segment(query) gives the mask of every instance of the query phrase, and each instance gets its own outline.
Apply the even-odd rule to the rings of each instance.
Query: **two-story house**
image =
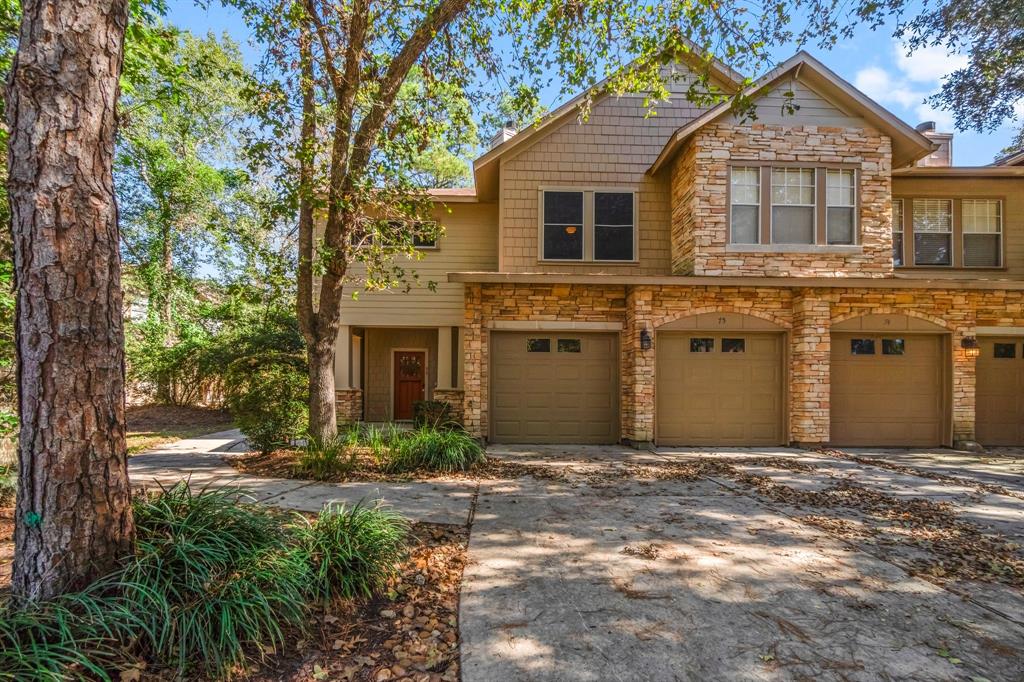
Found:
[[[903,122],[805,53],[798,54],[754,84],[757,120],[738,120],[726,105],[702,110],[681,99],[658,105],[657,115],[648,118],[642,97],[606,95],[595,102],[588,122],[581,123],[571,101],[537,125],[502,137],[474,163],[475,189],[434,191],[438,219],[447,231],[415,266],[423,280],[439,280],[438,288],[364,294],[344,307],[336,370],[340,419],[376,421],[408,419],[417,398],[446,399],[460,412],[468,432],[494,442],[695,445],[833,444],[840,446],[936,446],[976,440],[986,445],[1024,445],[1024,161],[1013,156],[987,167],[951,167],[953,137]],[[726,84],[736,76],[722,66],[715,76]]]

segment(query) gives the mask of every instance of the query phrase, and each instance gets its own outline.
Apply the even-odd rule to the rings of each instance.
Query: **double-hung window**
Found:
[[[612,262],[634,262],[636,258],[637,231],[636,224],[636,197],[633,191],[599,190],[541,190],[541,260]]]
[[[1000,267],[1002,258],[1002,225],[1001,204],[1000,200],[980,199],[964,199],[961,203],[963,242],[963,266],[968,267]]]
[[[816,168],[796,168],[782,167],[771,169],[771,226],[772,244],[814,244],[816,228]]]
[[[900,266],[904,265],[904,203],[902,199],[895,199],[892,203],[892,220],[893,256],[894,266]]]
[[[730,182],[731,211],[730,242],[736,244],[759,244],[760,224],[760,167],[733,167]]]
[[[953,215],[952,210],[952,201],[947,199],[913,199],[914,265],[937,266],[952,266]]]
[[[856,191],[855,172],[851,169],[830,169],[826,169],[826,240],[829,245],[851,245],[855,243],[856,207]]]

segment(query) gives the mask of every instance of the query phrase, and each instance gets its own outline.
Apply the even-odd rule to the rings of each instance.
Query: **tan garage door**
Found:
[[[869,331],[850,334],[833,334],[831,354],[831,443],[844,446],[869,446],[926,447],[943,445],[946,440],[946,398],[944,361],[944,338],[940,335],[916,334],[874,334]]]
[[[783,335],[695,331],[691,332],[660,332],[656,344],[656,437],[658,445],[778,445],[784,441],[783,418]]]
[[[979,339],[981,351],[977,361],[976,408],[976,439],[986,446],[1024,446],[1024,337],[983,337]]]
[[[618,380],[619,368],[617,334],[563,333],[558,334],[494,332],[491,337],[491,441],[510,443],[577,443],[606,444],[618,442],[620,433],[618,415]]]

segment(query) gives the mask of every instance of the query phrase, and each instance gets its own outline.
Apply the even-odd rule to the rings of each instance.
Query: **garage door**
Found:
[[[981,350],[977,362],[976,405],[976,438],[981,444],[989,446],[1024,446],[1024,337],[983,337],[978,340]]]
[[[784,441],[783,422],[783,334],[696,332],[662,332],[658,334],[656,349],[656,437],[659,445],[777,445]]]
[[[836,445],[921,447],[940,446],[946,441],[944,347],[943,336],[921,334],[877,335],[867,331],[853,334],[833,334],[831,354],[831,442]]]
[[[491,441],[510,443],[583,443],[606,444],[618,442],[620,433],[618,415],[618,376],[619,370],[617,334],[553,334],[494,332],[491,337],[492,370],[491,375]]]

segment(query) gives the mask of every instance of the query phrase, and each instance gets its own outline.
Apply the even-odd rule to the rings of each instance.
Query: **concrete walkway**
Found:
[[[412,521],[466,526],[477,487],[470,481],[438,481],[393,483],[359,482],[339,484],[244,475],[226,462],[225,457],[245,450],[243,437],[239,431],[233,430],[179,441],[129,458],[129,476],[134,487],[168,487],[185,479],[195,488],[238,488],[251,500],[298,511],[317,512],[327,504],[381,503],[394,509]]]
[[[949,484],[801,450],[632,451],[616,448],[560,448],[549,446],[491,448],[493,456],[558,469],[564,474],[555,481],[533,478],[481,483],[459,609],[464,682],[500,680],[1019,680],[1024,666],[1024,601],[1019,590],[995,584],[955,584],[948,589],[910,575],[889,549],[842,540],[798,520],[807,513],[824,514],[840,522],[848,520],[845,510],[799,509],[776,503],[728,480],[661,481],[612,476],[604,480],[594,474],[638,464],[685,460],[697,455],[730,458],[739,466],[799,489],[823,489],[846,477],[893,496],[952,502],[962,517],[973,514],[991,530],[1022,535],[1021,499],[1010,496],[981,494],[969,485]],[[750,457],[785,457],[813,463],[817,468],[808,474],[738,462]]]

